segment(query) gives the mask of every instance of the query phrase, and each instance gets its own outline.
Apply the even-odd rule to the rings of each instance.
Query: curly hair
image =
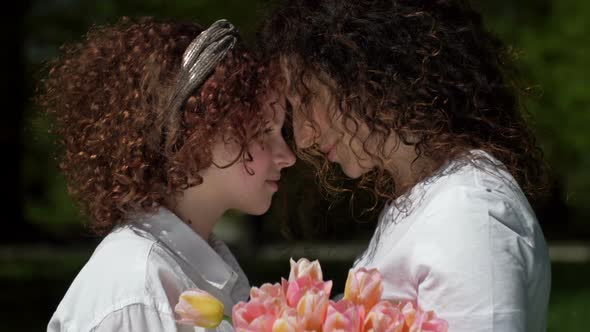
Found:
[[[62,46],[60,57],[47,63],[47,74],[40,84],[36,101],[45,112],[55,118],[55,131],[63,151],[60,166],[67,180],[69,191],[82,210],[92,221],[91,228],[98,234],[104,234],[133,214],[153,211],[186,188],[200,184],[202,179],[197,172],[212,165],[211,149],[215,138],[220,137],[227,142],[237,143],[241,150],[235,161],[249,158],[248,145],[262,133],[262,114],[258,99],[263,88],[265,70],[240,41],[218,65],[202,86],[192,93],[179,110],[168,110],[165,102],[173,92],[173,82],[180,68],[181,57],[186,47],[204,29],[196,23],[170,22],[159,22],[152,18],[129,19],[124,18],[115,24],[92,27],[81,43]],[[169,112],[180,112],[176,124],[163,121]]]
[[[345,129],[355,138],[361,121],[371,130],[368,140],[382,143],[393,134],[402,142],[413,147],[418,157],[426,157],[431,163],[430,167],[412,183],[403,186],[395,183],[392,173],[379,168],[364,175],[357,185],[370,191],[376,199],[383,198],[392,203],[418,182],[435,175],[444,164],[475,149],[485,150],[503,163],[530,199],[540,198],[547,188],[546,168],[543,157],[519,104],[518,78],[510,50],[484,28],[481,16],[463,0],[290,0],[270,16],[258,31],[259,42],[265,58],[283,88],[301,97],[300,112],[312,122],[313,80],[324,83],[330,91],[343,118],[358,125]],[[335,190],[342,189],[329,181],[335,173],[324,158],[317,160],[317,149],[305,149],[297,154],[315,165],[324,188]],[[364,151],[373,158],[383,161],[378,153],[372,152],[363,144]]]

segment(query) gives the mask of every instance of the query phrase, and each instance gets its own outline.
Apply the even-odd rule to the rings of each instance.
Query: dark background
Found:
[[[29,0],[14,3],[15,9],[5,10],[2,20],[2,88],[3,96],[0,144],[2,155],[4,228],[0,233],[0,322],[2,331],[41,331],[73,278],[99,240],[84,228],[84,221],[67,195],[63,179],[57,171],[53,138],[48,132],[49,122],[30,102],[42,63],[56,55],[59,45],[79,39],[91,25],[114,22],[121,16],[149,16],[196,20],[207,25],[220,18],[227,18],[236,25],[250,46],[254,47],[254,31],[267,12],[280,1],[246,0],[213,1],[209,0],[176,1],[150,0],[139,1]],[[590,35],[590,3],[582,0],[505,0],[487,1],[479,0],[473,2],[482,12],[489,27],[519,52],[517,62],[530,89],[530,96],[526,106],[532,117],[531,121],[553,172],[554,189],[547,204],[538,207],[537,213],[548,241],[553,249],[553,284],[550,315],[550,331],[579,331],[590,309],[584,309],[590,302],[590,254],[587,246],[590,240],[590,133],[587,129],[590,119],[589,63]],[[334,279],[337,291],[342,288],[347,269],[372,233],[375,215],[360,216],[361,202],[352,219],[347,198],[332,204],[318,193],[310,170],[299,161],[286,175],[290,185],[277,195],[270,212],[258,219],[229,213],[216,230],[235,250],[254,286],[264,281],[277,281],[288,272],[288,257],[304,256],[321,259],[327,279]]]

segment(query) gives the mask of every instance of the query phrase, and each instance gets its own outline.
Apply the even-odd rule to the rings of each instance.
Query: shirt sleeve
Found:
[[[173,316],[160,312],[155,309],[143,304],[133,304],[124,307],[107,315],[92,331],[95,332],[159,332],[163,331],[180,332],[205,332],[205,329],[188,325],[177,324]]]
[[[500,331],[505,332],[526,330],[527,299],[527,275],[526,260],[530,251],[521,228],[509,226],[520,221],[510,219],[514,217],[506,201],[484,190],[469,188],[454,188],[437,196],[436,203],[429,207],[429,212],[420,224],[420,233],[422,237],[417,243],[414,253],[416,283],[418,287],[418,304],[425,310],[435,310],[438,316],[447,320],[451,331]]]

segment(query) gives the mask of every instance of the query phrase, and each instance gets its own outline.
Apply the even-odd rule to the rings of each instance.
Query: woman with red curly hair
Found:
[[[267,20],[260,30],[260,43],[291,109],[296,143],[300,154],[318,166],[319,175],[327,189],[346,190],[328,181],[334,173],[331,165],[338,164],[345,175],[358,180],[357,185],[371,192],[385,204],[374,236],[367,250],[355,263],[355,267],[379,268],[384,277],[384,297],[393,300],[415,301],[425,310],[433,310],[449,323],[450,331],[544,331],[546,327],[550,282],[550,263],[545,239],[529,201],[545,191],[546,177],[541,153],[520,111],[506,48],[484,28],[481,17],[463,0],[291,0],[282,5]]]
[[[92,227],[99,234],[106,236],[71,285],[48,325],[48,331],[193,331],[194,327],[177,325],[174,308],[181,292],[194,287],[207,291],[224,303],[225,315],[230,315],[233,304],[248,298],[250,288],[247,278],[226,246],[212,234],[212,228],[226,210],[235,209],[250,214],[261,214],[268,210],[273,194],[277,191],[281,170],[292,165],[296,159],[281,134],[285,110],[266,89],[266,70],[243,45],[234,26],[225,20],[218,21],[205,30],[196,23],[159,22],[152,19],[123,20],[116,24],[93,28],[81,43],[64,47],[60,58],[50,63],[47,77],[43,80],[38,101],[45,111],[55,117],[57,133],[64,151],[60,166],[67,179],[69,191],[92,221]],[[218,329],[228,328],[226,321]]]

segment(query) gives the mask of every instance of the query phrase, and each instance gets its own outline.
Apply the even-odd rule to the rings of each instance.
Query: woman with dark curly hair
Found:
[[[226,315],[231,315],[232,305],[249,297],[248,280],[225,244],[212,234],[213,227],[226,210],[235,209],[251,214],[261,214],[268,210],[273,194],[277,191],[281,170],[292,165],[296,159],[283,139],[281,129],[285,111],[266,90],[266,70],[243,45],[234,26],[225,20],[218,21],[205,30],[196,23],[159,22],[152,19],[130,20],[125,18],[116,24],[93,28],[82,42],[64,47],[60,58],[50,63],[47,76],[42,82],[38,102],[45,111],[55,117],[57,133],[64,152],[60,166],[67,179],[70,192],[92,221],[92,227],[98,234],[106,236],[73,282],[49,323],[48,331],[193,331],[194,327],[177,325],[174,309],[181,292],[194,287],[207,291],[223,302]],[[218,329],[231,328],[226,321]]]
[[[425,310],[434,310],[449,323],[450,331],[545,331],[550,284],[550,262],[543,234],[528,200],[538,198],[546,188],[545,170],[541,152],[519,108],[516,87],[507,49],[484,28],[481,17],[463,0],[291,0],[281,6],[269,17],[260,30],[260,43],[292,112],[295,139],[300,155],[315,164],[326,189],[345,190],[329,180],[334,173],[330,165],[337,164],[348,177],[358,179],[358,187],[368,189],[385,203],[375,234],[367,250],[355,263],[355,267],[379,268],[384,277],[384,298],[415,301]]]

